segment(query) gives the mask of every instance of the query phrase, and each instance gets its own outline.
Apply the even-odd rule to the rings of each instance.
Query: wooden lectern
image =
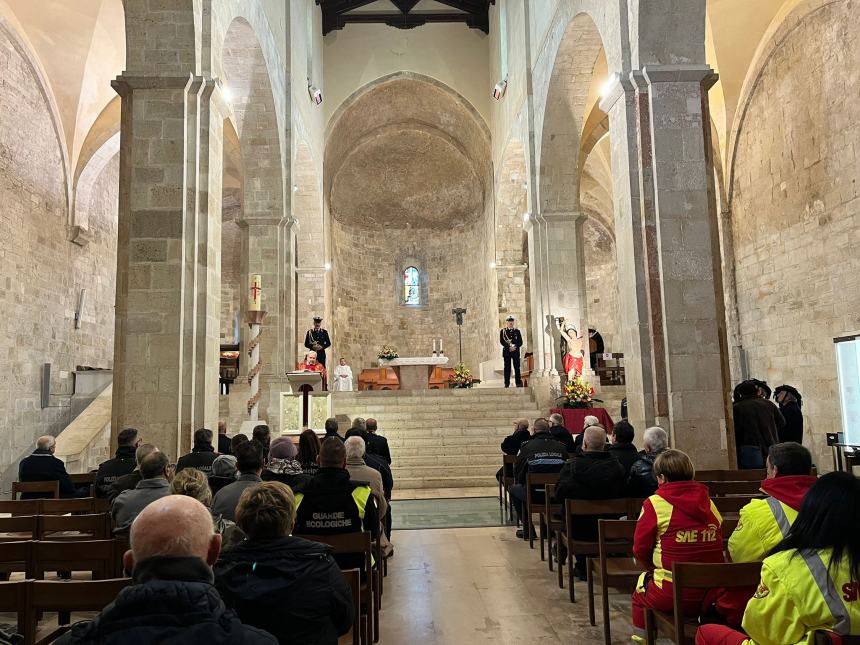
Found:
[[[303,371],[296,371],[292,372],[288,372],[286,376],[291,388],[293,395],[302,397],[301,416],[302,429],[307,429],[309,426],[310,410],[310,396],[311,392],[322,392],[323,383],[322,376],[319,372]]]

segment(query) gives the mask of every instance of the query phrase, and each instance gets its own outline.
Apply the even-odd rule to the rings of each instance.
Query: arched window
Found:
[[[413,266],[408,266],[403,273],[403,304],[408,305],[417,306],[421,305],[421,297],[419,273],[418,269]]]

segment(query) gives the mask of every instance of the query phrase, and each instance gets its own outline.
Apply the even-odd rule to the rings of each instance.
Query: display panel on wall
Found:
[[[840,396],[842,421],[842,427],[844,434],[844,444],[855,446],[860,445],[860,332],[855,334],[834,339],[837,359],[837,366]]]

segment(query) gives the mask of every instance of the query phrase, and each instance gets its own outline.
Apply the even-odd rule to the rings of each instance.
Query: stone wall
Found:
[[[860,58],[860,36],[854,26],[860,22],[860,5],[847,1],[831,3],[805,17],[792,30],[776,35],[775,48],[754,88],[738,140],[733,176],[732,212],[739,321],[743,345],[748,353],[750,374],[776,385],[789,382],[803,393],[807,430],[804,443],[814,448],[819,465],[830,466],[829,449],[824,448],[825,433],[840,430],[839,405],[833,336],[860,328],[860,256],[856,253],[860,223],[860,188],[858,162],[860,131],[855,98],[860,94],[860,77],[856,72]]]
[[[357,378],[361,369],[376,366],[378,349],[384,344],[394,345],[402,356],[428,356],[432,349],[432,338],[441,337],[452,367],[457,358],[457,328],[451,310],[454,306],[468,309],[463,328],[463,359],[476,374],[479,363],[492,357],[497,344],[495,273],[489,270],[486,227],[483,221],[454,229],[373,229],[361,226],[350,226],[334,220],[332,231],[333,241],[333,347],[335,357],[347,357]],[[414,264],[426,279],[427,306],[407,307],[400,304],[402,296],[397,286],[399,273],[409,264]]]
[[[17,460],[31,450],[36,436],[57,433],[69,422],[68,399],[52,395],[50,408],[40,408],[40,371],[43,363],[52,363],[52,393],[71,394],[73,386],[72,371],[77,364],[111,368],[113,350],[118,164],[114,158],[96,181],[92,191],[89,212],[90,243],[82,248],[67,241],[67,209],[61,152],[45,97],[29,64],[0,29],[0,223],[3,243],[0,249],[0,346],[0,459],[3,466],[3,486],[17,475]],[[88,290],[80,329],[74,329],[74,314],[82,287]]]
[[[614,241],[605,227],[590,218],[586,221],[584,231],[585,249],[586,286],[588,301],[588,317],[589,325],[599,331],[604,341],[606,352],[623,352],[617,330],[619,319],[617,276],[617,264]]]

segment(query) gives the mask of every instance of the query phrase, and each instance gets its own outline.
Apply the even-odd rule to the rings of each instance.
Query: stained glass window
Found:
[[[418,268],[411,266],[405,269],[403,273],[404,305],[420,305],[421,303],[419,275]]]

